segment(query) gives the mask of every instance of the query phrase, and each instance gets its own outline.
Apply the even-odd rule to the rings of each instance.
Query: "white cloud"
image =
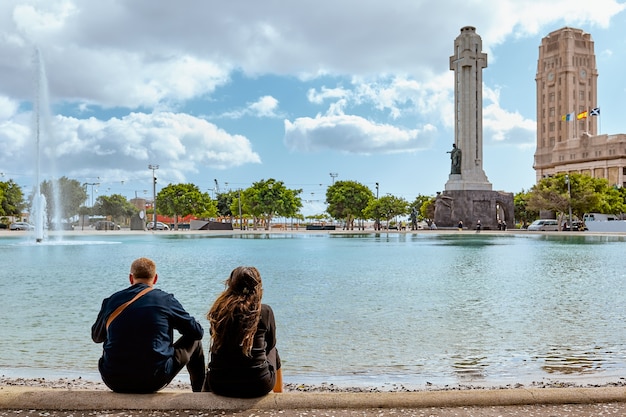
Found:
[[[312,151],[331,150],[359,154],[404,152],[427,148],[430,144],[436,132],[435,126],[427,125],[420,130],[415,129],[407,130],[386,124],[377,124],[358,116],[338,114],[334,114],[312,118],[307,117],[299,118],[292,122],[285,120],[285,143],[290,149],[300,151]]]
[[[483,135],[485,139],[489,140],[493,143],[498,143],[523,147],[534,147],[536,142],[536,124],[535,120],[531,120],[523,117],[519,112],[510,112],[504,109],[500,105],[500,91],[485,87],[483,90],[484,105],[483,114]]]
[[[271,96],[264,96],[252,103],[248,103],[246,107],[241,109],[222,113],[219,117],[238,119],[247,116],[262,118],[276,118],[282,116],[277,112],[279,103],[278,100]]]
[[[19,107],[19,103],[9,97],[0,95],[0,120],[3,120],[11,118],[15,115]]]
[[[351,96],[352,92],[348,89],[336,87],[337,88],[330,88],[323,86],[318,92],[317,89],[310,89],[307,93],[307,98],[311,103],[321,104],[328,100],[337,100],[345,98]]]
[[[252,112],[260,117],[275,117],[276,115],[275,111],[278,107],[278,101],[273,97],[269,96],[265,96],[260,98],[257,102],[251,104],[250,109]]]
[[[183,181],[188,174],[196,172],[202,168],[223,169],[261,162],[260,156],[253,151],[250,141],[241,135],[233,135],[204,120],[185,114],[160,112],[152,114],[133,113],[121,118],[114,118],[104,121],[95,118],[81,119],[58,116],[51,122],[53,137],[42,136],[41,146],[43,169],[51,169],[51,162],[61,161],[64,167],[70,167],[68,174],[80,174],[87,176],[101,176],[97,170],[126,172],[126,177],[134,177],[133,172],[145,170],[148,163],[158,163],[162,170],[167,170],[172,178]],[[14,128],[1,130],[3,137],[19,145],[10,153],[3,153],[0,157],[0,165],[17,172],[25,172],[24,162],[34,170],[35,161],[33,156],[34,146],[31,139],[31,129],[15,123],[4,123]]]
[[[0,4],[0,22],[6,23],[0,35],[0,84],[0,90],[20,74],[15,68],[15,62],[26,63],[31,59],[28,48],[16,49],[17,38],[22,37],[22,44],[36,44],[44,54],[52,81],[51,86],[57,99],[84,101],[109,107],[121,106],[132,108],[162,106],[211,93],[216,87],[227,82],[230,71],[236,68],[247,74],[309,75],[332,74],[369,75],[392,74],[425,80],[428,75],[445,73],[452,39],[458,34],[459,28],[471,22],[482,36],[487,50],[510,37],[536,33],[557,22],[607,26],[612,16],[624,9],[626,5],[615,0],[598,0],[592,5],[587,0],[525,1],[480,1],[459,4],[451,1],[432,3],[409,0],[398,0],[391,3],[369,3],[367,7],[347,1],[340,4],[327,0],[318,1],[314,11],[297,3],[246,3],[245,7],[236,2],[208,3],[194,1],[191,8],[168,2],[136,2],[107,5],[96,2],[78,2],[67,0],[31,0],[22,3],[14,0]],[[20,88],[27,89],[29,83],[21,83]]]

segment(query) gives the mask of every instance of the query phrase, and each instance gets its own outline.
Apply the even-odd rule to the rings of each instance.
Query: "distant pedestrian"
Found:
[[[476,231],[479,232],[480,232],[482,227],[481,220],[479,219],[477,220]]]
[[[463,230],[463,222],[460,220],[459,219],[458,226],[458,230],[461,231]]]

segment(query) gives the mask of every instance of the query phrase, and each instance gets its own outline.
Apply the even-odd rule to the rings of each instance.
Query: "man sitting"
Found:
[[[190,376],[193,392],[201,391],[205,373],[205,359],[201,341],[204,331],[200,324],[190,316],[172,294],[153,288],[158,279],[155,262],[147,258],[139,258],[132,263],[129,276],[131,286],[114,294],[103,300],[101,309],[95,322],[92,327],[92,340],[97,343],[103,343],[103,354],[99,361],[98,367],[104,383],[115,392],[132,393],[153,393],[163,388],[186,366]],[[176,329],[182,336],[173,343],[173,333]]]

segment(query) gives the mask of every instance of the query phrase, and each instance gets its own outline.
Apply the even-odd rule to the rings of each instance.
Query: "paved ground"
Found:
[[[415,409],[397,408],[355,409],[345,410],[339,409],[273,410],[256,410],[252,409],[238,412],[177,410],[161,411],[144,410],[122,411],[90,410],[73,411],[41,410],[0,410],[0,417],[140,417],[290,417],[378,417],[391,416],[426,417],[583,417],[626,416],[626,403],[603,403],[599,404],[534,405],[516,406],[456,407],[452,408],[432,407]]]

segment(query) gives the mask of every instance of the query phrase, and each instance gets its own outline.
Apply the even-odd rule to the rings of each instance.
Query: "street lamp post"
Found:
[[[377,217],[375,221],[375,230],[380,230],[380,221],[378,217]],[[379,183],[377,182],[375,183],[376,187],[376,198],[378,201],[379,195]]]
[[[239,189],[238,192],[238,203],[239,215],[240,227],[240,231],[244,230],[243,229],[242,213],[241,194],[241,189]]]
[[[568,199],[569,211],[569,231],[572,231],[572,215],[571,196],[571,186],[570,179],[568,174],[566,174],[565,178],[568,188],[568,193],[569,201]]]
[[[159,165],[148,164],[148,168],[152,170],[153,184],[153,230],[157,230],[157,221],[156,200],[156,183],[155,170],[159,170]]]
[[[91,191],[90,210],[92,216],[93,214],[93,198],[94,186],[98,186],[101,184],[96,182],[95,182],[93,183],[83,183],[83,187],[91,186]],[[84,228],[84,220],[83,218],[81,222],[82,226],[81,230],[85,229]]]

